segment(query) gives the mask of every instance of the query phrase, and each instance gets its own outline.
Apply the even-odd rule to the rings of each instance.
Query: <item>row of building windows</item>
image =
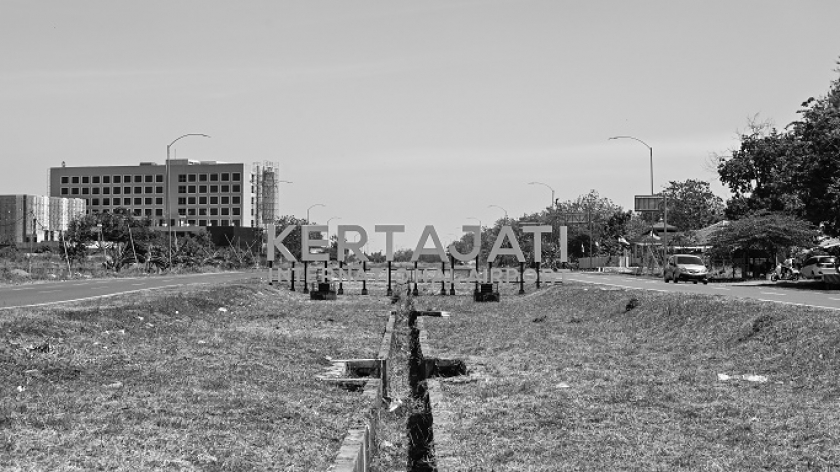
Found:
[[[210,226],[241,226],[241,220],[237,219],[189,219],[182,222],[182,225],[185,224],[189,226],[199,226],[203,227]],[[140,217],[144,216],[149,217],[153,216],[152,215],[147,208],[145,215],[138,210],[140,209],[136,209],[132,212],[133,216]],[[156,223],[160,226],[164,226],[166,223],[166,219],[158,219]],[[88,214],[96,214],[101,212],[95,209],[93,210],[88,210]],[[109,213],[109,210],[102,210],[102,213]],[[175,221],[173,219],[173,226],[178,226]],[[161,214],[157,214],[154,216],[162,216]]]
[[[103,205],[108,206],[112,204],[116,206],[123,205],[128,206],[135,205],[133,206],[142,205],[164,205],[164,200],[162,197],[152,198],[151,197],[139,198],[135,197],[134,199],[130,198],[106,198],[98,199],[100,198],[85,199],[88,206],[96,206]]]
[[[208,215],[213,216],[219,215],[226,216],[230,215],[237,216],[241,216],[240,207],[234,207],[233,208],[223,207],[219,208],[215,207],[209,208],[178,208],[178,214],[181,216],[204,216]]]
[[[232,173],[222,173],[218,174],[214,173],[210,174],[178,174],[178,182],[208,182],[206,181],[215,182],[220,181],[225,182],[230,181],[237,182],[241,182],[241,174],[237,172]]]
[[[239,205],[241,202],[241,197],[237,196],[220,196],[222,197],[214,196],[206,197],[205,195],[200,197],[178,197],[177,201],[179,205],[197,205],[195,204],[204,205],[209,204],[213,205],[220,204],[226,205],[228,204]]]
[[[97,195],[101,194],[105,195],[114,194],[114,195],[121,194],[164,194],[164,187],[160,186],[154,187],[149,186],[143,187],[137,187],[83,187],[79,188],[75,187],[70,188],[62,187],[60,191],[62,195]]]
[[[155,187],[148,186],[144,187],[127,187],[62,187],[60,191],[61,195],[108,195],[112,194],[116,195],[121,194],[164,194],[164,187],[159,186]],[[235,184],[233,185],[220,185],[178,186],[178,193],[182,194],[193,193],[241,193],[241,185]]]
[[[76,184],[97,184],[101,183],[106,184],[115,183],[113,184],[128,183],[150,183],[155,182],[160,183],[164,182],[164,174],[147,175],[116,175],[112,176],[108,175],[101,176],[97,175],[93,176],[61,176],[60,180],[61,184],[67,184],[71,183]]]
[[[220,193],[241,193],[241,187],[238,183],[233,185],[197,185],[199,186],[191,185],[184,186],[182,185],[178,186],[178,194],[195,193],[209,193]]]
[[[204,208],[198,209],[191,208],[187,209],[182,208],[178,209],[178,215],[183,217],[186,216],[241,216],[240,208],[226,208],[228,207],[218,208],[213,207],[208,209]],[[133,215],[139,217],[145,216],[149,217],[153,216],[160,217],[164,216],[163,208],[134,208],[127,211]],[[110,209],[91,208],[87,210],[88,214],[106,213],[110,212]]]
[[[106,175],[102,176],[98,175],[90,176],[61,176],[60,181],[61,184],[108,184],[112,183],[116,184],[125,183],[150,183],[155,182],[160,183],[164,182],[164,174],[148,174],[146,175]],[[196,174],[177,174],[178,182],[241,182],[241,172],[226,173]]]
[[[101,205],[108,206],[113,205],[117,206],[122,205],[129,206],[148,205],[164,205],[164,199],[160,197],[153,198],[149,197],[122,198],[117,197],[113,198],[98,198],[86,199],[86,206],[97,206]],[[178,205],[230,205],[239,205],[242,200],[238,197],[179,197],[177,201]]]

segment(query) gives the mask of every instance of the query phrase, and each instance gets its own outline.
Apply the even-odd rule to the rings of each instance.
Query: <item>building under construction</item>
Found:
[[[255,162],[252,167],[252,173],[251,177],[255,226],[264,227],[268,224],[273,224],[279,216],[278,209],[279,187],[279,163],[264,161],[262,162]]]

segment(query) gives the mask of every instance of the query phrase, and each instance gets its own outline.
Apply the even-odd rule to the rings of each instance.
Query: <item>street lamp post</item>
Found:
[[[555,191],[552,187],[547,184],[540,182],[533,181],[528,183],[529,185],[533,185],[535,184],[544,186],[550,189],[551,191],[551,203],[548,208],[550,208],[555,205]]]
[[[306,218],[307,224],[311,224],[310,217],[310,211],[312,208],[320,206],[321,207],[326,207],[326,205],[318,203],[316,203],[307,208],[307,220]]]
[[[489,205],[488,208],[494,207],[497,208],[501,209],[504,212],[505,216],[505,220],[506,222],[508,218],[508,214],[507,210],[506,210],[500,206],[496,205]]]
[[[643,141],[639,139],[632,136],[616,136],[608,138],[609,140],[624,139],[631,139],[639,142],[645,146],[649,149],[650,159],[650,173],[651,191],[651,195],[654,195],[653,162],[653,152],[652,147]]]
[[[616,136],[608,138],[611,140],[618,139],[631,139],[641,143],[649,149],[650,162],[651,197],[654,193],[653,166],[653,151],[652,147],[642,140],[632,136]],[[667,196],[663,191],[663,244],[665,248],[665,255],[667,256],[668,251],[667,236]]]
[[[166,217],[167,219],[166,224],[168,228],[168,266],[171,271],[172,265],[172,226],[170,202],[170,151],[172,146],[179,140],[189,136],[198,136],[207,138],[211,137],[209,135],[198,133],[189,133],[181,136],[172,141],[167,147],[165,178],[165,195]]]

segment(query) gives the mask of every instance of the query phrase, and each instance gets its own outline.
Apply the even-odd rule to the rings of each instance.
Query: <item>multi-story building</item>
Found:
[[[86,201],[88,213],[111,212],[118,208],[124,208],[136,217],[146,217],[152,220],[154,226],[185,227],[244,226],[255,227],[251,178],[244,164],[182,159],[171,159],[168,166],[149,162],[142,162],[137,166],[55,167],[50,169],[50,196],[80,198]]]
[[[61,232],[66,231],[70,222],[77,216],[86,214],[85,200],[77,198],[67,198],[27,195],[0,195],[0,245],[16,243],[54,241],[60,241]]]

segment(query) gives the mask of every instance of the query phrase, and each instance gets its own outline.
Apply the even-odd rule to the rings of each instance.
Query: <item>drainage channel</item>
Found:
[[[319,378],[352,391],[361,391],[370,401],[355,426],[351,426],[328,472],[364,472],[392,470],[396,459],[405,464],[407,472],[444,472],[436,461],[435,447],[448,451],[452,448],[444,434],[436,442],[432,403],[440,404],[441,394],[439,384],[434,378],[464,375],[467,371],[464,361],[436,356],[428,341],[424,323],[426,317],[449,317],[447,312],[415,311],[410,291],[404,300],[399,294],[392,302],[400,304],[399,310],[390,312],[379,354],[376,359],[330,359],[333,365]],[[378,456],[382,451],[379,446],[384,442],[391,451],[384,464]],[[389,435],[394,442],[405,443],[403,448],[393,449],[394,444],[383,438]],[[395,435],[402,436],[402,440],[395,440]],[[395,355],[401,362],[394,363]],[[430,390],[429,382],[436,386]]]
[[[422,327],[421,317],[440,316],[442,312],[427,312],[413,311],[410,299],[408,305],[408,323],[410,332],[409,383],[412,399],[412,411],[407,420],[407,432],[409,437],[408,456],[408,472],[439,472],[435,456],[434,418],[427,380],[437,377],[452,377],[466,374],[466,366],[462,360],[425,357],[423,351],[423,345],[428,345],[425,331]]]

